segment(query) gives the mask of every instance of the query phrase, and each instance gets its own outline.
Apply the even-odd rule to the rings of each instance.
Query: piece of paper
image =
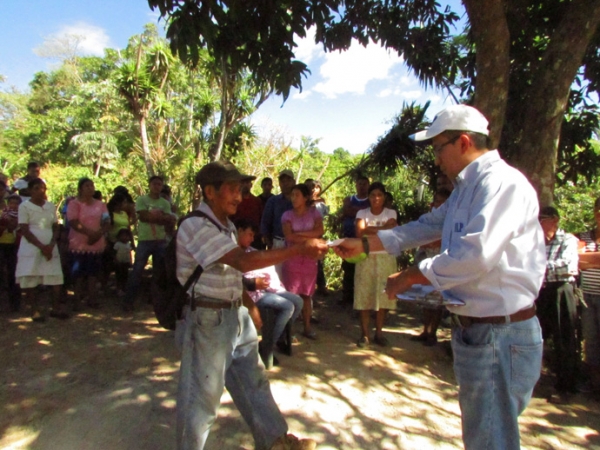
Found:
[[[329,241],[327,242],[327,246],[330,247],[335,247],[340,245],[345,239],[335,239],[337,240]]]
[[[412,286],[411,289],[397,295],[398,300],[405,301],[410,301],[421,304],[432,306],[450,305],[453,306],[463,306],[465,303],[459,300],[444,298],[440,292],[435,290],[434,286],[417,284]]]

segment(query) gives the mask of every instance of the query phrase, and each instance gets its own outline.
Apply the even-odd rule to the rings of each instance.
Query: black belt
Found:
[[[233,301],[214,301],[196,300],[194,301],[195,307],[207,308],[214,309],[239,309],[242,305],[242,299],[238,299]]]
[[[514,323],[524,321],[534,317],[536,313],[536,308],[534,304],[530,307],[519,311],[513,314],[506,316],[473,317],[455,314],[452,314],[453,319],[456,324],[464,328],[468,327],[475,324],[503,324]]]

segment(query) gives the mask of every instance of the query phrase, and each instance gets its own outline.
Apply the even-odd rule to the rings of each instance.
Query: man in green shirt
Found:
[[[152,256],[153,266],[157,265],[160,260],[164,258],[166,246],[166,236],[165,227],[170,228],[174,227],[176,220],[175,216],[171,213],[171,206],[168,201],[160,196],[164,183],[162,177],[155,175],[149,179],[149,193],[138,198],[136,202],[136,210],[138,217],[138,242],[133,269],[128,281],[126,294],[123,305],[124,311],[132,311],[141,281],[142,274],[149,257]]]

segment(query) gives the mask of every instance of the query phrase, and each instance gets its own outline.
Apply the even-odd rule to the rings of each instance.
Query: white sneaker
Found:
[[[299,439],[295,436],[291,434],[286,435],[281,437],[276,440],[270,450],[315,450],[316,446],[316,442],[311,439]]]

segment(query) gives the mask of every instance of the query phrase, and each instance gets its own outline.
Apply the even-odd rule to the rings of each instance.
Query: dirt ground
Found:
[[[175,405],[179,358],[173,344],[173,333],[161,329],[155,322],[150,305],[142,305],[133,313],[123,314],[114,298],[104,297],[101,310],[85,310],[65,322],[53,319],[43,324],[30,322],[26,309],[22,314],[0,313],[0,361],[4,368],[0,373],[0,449],[73,450],[174,449]],[[268,372],[274,396],[288,421],[291,432],[316,439],[319,449],[462,449],[457,393],[449,348],[449,329],[441,330],[442,342],[431,349],[408,339],[419,332],[419,309],[406,303],[389,318],[386,330],[391,345],[387,348],[358,349],[355,344],[359,331],[351,309],[338,303],[339,295],[315,298],[318,340],[313,342],[302,338],[294,345],[292,357],[277,355],[281,364]],[[552,392],[552,378],[545,370],[532,401],[520,420],[523,447],[529,449],[600,449],[600,402],[583,394],[577,395],[568,407],[548,404],[545,398]],[[251,434],[225,391],[218,419],[213,427],[206,449],[253,449]]]

